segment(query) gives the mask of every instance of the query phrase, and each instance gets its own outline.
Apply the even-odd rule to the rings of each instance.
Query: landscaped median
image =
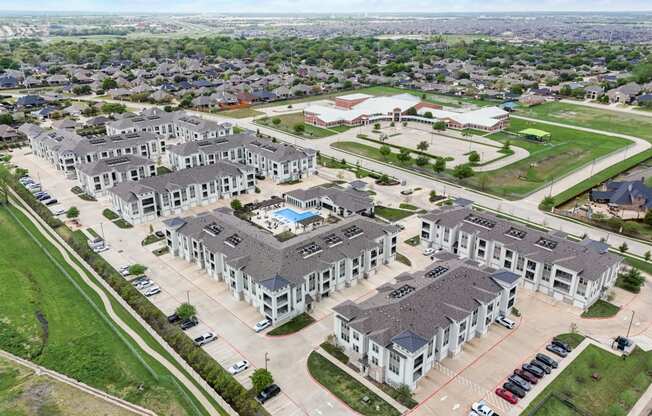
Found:
[[[365,416],[399,416],[400,412],[389,404],[376,394],[317,352],[312,352],[308,358],[308,370],[313,378],[353,410]]]
[[[593,318],[609,318],[615,316],[619,312],[620,308],[612,303],[599,299],[584,312],[582,313],[581,317],[590,319]]]
[[[280,336],[292,334],[297,332],[310,325],[315,322],[314,318],[306,313],[302,313],[289,321],[273,329],[266,334],[272,336]]]

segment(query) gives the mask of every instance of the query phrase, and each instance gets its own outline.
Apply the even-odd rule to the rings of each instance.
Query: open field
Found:
[[[269,127],[277,129],[287,133],[298,135],[310,139],[327,137],[336,134],[336,132],[306,124],[304,122],[303,112],[295,112],[297,113],[292,113],[257,119],[256,123]],[[298,125],[303,126],[303,132],[298,132],[294,127]],[[275,119],[281,120],[278,124],[274,124]]]
[[[32,369],[0,356],[0,414],[10,416],[46,415],[59,416],[70,416],[82,414],[91,414],[117,416],[129,416],[135,414],[130,411],[46,375],[38,374]]]
[[[79,380],[116,396],[151,409],[162,414],[176,415],[197,414],[196,405],[185,398],[186,391],[178,391],[170,374],[157,362],[146,355],[105,317],[99,297],[83,283],[80,276],[64,262],[60,255],[22,214],[13,208],[1,207],[0,212],[0,232],[6,237],[0,249],[0,285],[5,289],[0,294],[0,347],[16,355]],[[52,256],[51,260],[8,212],[9,208]],[[76,286],[65,276],[63,269],[75,282]]]
[[[620,112],[561,102],[547,102],[543,104],[526,108],[519,107],[516,114],[548,121],[558,122],[566,124],[640,137],[652,142],[652,117]]]
[[[569,397],[573,404],[595,416],[626,415],[628,410],[633,406],[652,381],[652,353],[646,353],[637,348],[625,361],[619,356],[593,345],[589,345],[576,359],[557,376],[520,415],[525,416],[530,415],[533,409],[550,394],[555,394],[561,397]],[[559,400],[545,404],[544,411],[537,412],[536,415],[574,415],[563,410],[568,407]],[[592,375],[598,375],[598,380],[594,379]]]
[[[262,115],[263,113],[255,110],[251,108],[242,108],[238,109],[228,110],[218,112],[217,114],[224,116],[238,119],[243,118],[254,117]]]

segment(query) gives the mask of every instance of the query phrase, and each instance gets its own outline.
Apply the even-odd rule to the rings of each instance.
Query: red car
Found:
[[[495,391],[496,395],[497,395],[505,400],[511,404],[515,405],[518,401],[518,400],[514,394],[507,390],[502,388],[497,388]]]
[[[537,384],[538,380],[538,378],[532,374],[528,372],[521,369],[515,369],[513,373],[523,378],[532,384]]]

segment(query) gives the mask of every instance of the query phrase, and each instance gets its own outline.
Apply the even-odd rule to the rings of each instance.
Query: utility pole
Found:
[[[629,338],[630,333],[635,313],[636,312],[632,310],[632,314],[630,319],[630,323],[629,324],[627,333],[626,338]]]

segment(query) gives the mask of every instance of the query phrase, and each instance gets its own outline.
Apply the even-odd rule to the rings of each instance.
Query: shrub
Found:
[[[250,377],[252,381],[253,387],[256,394],[260,393],[264,388],[272,384],[274,380],[271,374],[268,370],[263,368],[258,368],[260,369],[256,369]]]
[[[66,213],[66,217],[70,219],[73,219],[78,217],[80,213],[79,212],[78,208],[77,208],[73,206],[68,209]]]
[[[111,210],[107,208],[102,211],[102,215],[109,220],[112,221],[118,218],[119,218],[118,214]]]
[[[139,264],[134,264],[130,266],[128,270],[131,275],[135,275],[136,276],[144,274],[144,273],[147,269],[147,267],[143,265]]]
[[[189,319],[196,315],[196,308],[191,304],[186,302],[179,305],[175,311],[179,318],[183,320]]]

